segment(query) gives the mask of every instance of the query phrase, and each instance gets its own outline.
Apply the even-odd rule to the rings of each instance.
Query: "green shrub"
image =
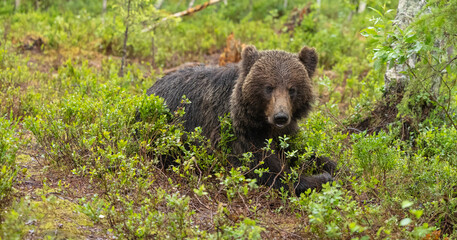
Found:
[[[432,158],[436,158],[442,161],[446,161],[454,167],[457,167],[457,147],[456,143],[457,135],[457,129],[452,127],[444,126],[439,127],[426,128],[421,131],[416,141],[417,142],[418,154],[422,156]]]
[[[374,133],[373,135],[368,135],[365,133],[354,134],[351,136],[354,143],[353,148],[353,155],[356,160],[357,165],[361,168],[363,174],[374,175],[382,173],[385,180],[386,173],[395,168],[397,164],[397,162],[401,160],[401,151],[396,143],[397,147],[391,147],[391,145],[396,145],[392,138],[396,135],[385,133],[383,130],[378,133]]]
[[[357,202],[353,200],[349,193],[336,184],[328,183],[324,185],[321,193],[313,191],[308,192],[309,195],[303,194],[298,198],[292,198],[291,202],[297,205],[299,209],[304,210],[308,215],[310,232],[314,234],[315,237],[322,238],[337,239],[346,238],[349,236],[358,236],[363,238],[361,239],[368,239],[368,236],[364,233],[369,227],[369,222],[361,217],[368,213],[362,208],[358,207]],[[372,209],[372,213],[377,211],[377,209]]]
[[[0,206],[3,208],[4,201],[8,198],[8,194],[10,193],[12,186],[16,179],[17,169],[15,161],[16,155],[19,145],[19,141],[18,137],[16,133],[16,124],[11,122],[4,118],[0,116]]]

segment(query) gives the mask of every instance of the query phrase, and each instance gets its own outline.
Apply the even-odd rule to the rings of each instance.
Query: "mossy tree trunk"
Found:
[[[457,56],[452,55],[455,47],[457,35],[455,25],[457,7],[456,0],[452,0],[448,3],[444,3],[438,0],[399,0],[397,14],[393,22],[394,29],[381,39],[376,58],[378,62],[387,63],[387,67],[384,77],[385,82],[384,91],[384,98],[378,103],[373,111],[361,122],[354,125],[357,129],[371,132],[380,130],[395,122],[400,122],[403,127],[402,137],[409,139],[412,132],[418,132],[421,123],[432,116],[436,116],[433,121],[453,125],[457,130],[457,125],[453,116],[452,101],[452,90],[457,84],[450,75],[455,71]],[[446,118],[447,123],[439,119]]]
[[[409,76],[404,73],[408,71],[408,67],[414,68],[418,57],[414,56],[410,58],[403,64],[395,64],[388,66],[385,75],[385,89],[388,94],[392,93],[396,93],[402,89],[408,84],[409,80]],[[399,0],[399,2],[397,10],[397,14],[394,20],[394,25],[398,26],[401,30],[405,30],[427,2],[424,0]]]
[[[378,103],[373,111],[365,119],[360,122],[355,124],[355,128],[361,131],[366,130],[369,132],[376,132],[399,120],[403,124],[402,138],[408,138],[411,130],[411,126],[418,122],[424,121],[432,107],[430,104],[418,107],[417,109],[421,109],[419,114],[399,114],[399,109],[405,99],[410,93],[407,93],[408,85],[413,81],[411,72],[417,65],[419,58],[416,54],[412,54],[404,61],[396,61],[393,63],[387,64],[387,68],[384,77],[385,82],[384,89],[384,98]],[[396,28],[393,35],[399,35],[400,31],[404,32],[423,10],[424,6],[428,3],[424,0],[399,0],[397,11],[393,24]],[[390,47],[392,49],[399,47],[402,42],[394,40]],[[389,38],[396,38],[396,36],[389,36]],[[438,88],[434,88],[434,91],[438,92]],[[419,92],[421,89],[415,89]]]

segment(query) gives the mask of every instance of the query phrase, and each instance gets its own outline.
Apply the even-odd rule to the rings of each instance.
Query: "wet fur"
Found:
[[[268,51],[258,51],[252,46],[248,46],[243,50],[241,62],[237,65],[230,65],[226,67],[201,67],[187,68],[168,75],[157,81],[147,92],[164,98],[170,110],[175,111],[181,104],[181,97],[185,94],[192,104],[185,105],[184,126],[187,131],[191,131],[196,127],[201,126],[203,135],[215,142],[219,136],[219,116],[230,113],[234,132],[237,139],[232,144],[233,153],[237,156],[249,151],[254,153],[255,161],[251,167],[255,166],[263,159],[266,163],[260,167],[269,168],[269,172],[260,177],[256,176],[261,184],[272,185],[277,188],[283,187],[288,188],[281,181],[281,177],[284,172],[290,172],[290,166],[278,156],[279,150],[277,141],[279,136],[294,135],[298,130],[297,121],[309,114],[314,97],[311,78],[316,68],[317,62],[317,55],[314,49],[304,47],[298,55],[276,50]],[[295,191],[298,195],[309,188],[318,188],[324,183],[332,180],[331,176],[335,167],[334,163],[325,158],[316,158],[316,164],[323,167],[324,173],[311,176],[303,177],[295,184]],[[280,129],[272,123],[274,115],[280,111],[289,116],[289,123]],[[270,138],[274,140],[272,148],[275,149],[276,154],[260,151],[265,145],[265,140]],[[240,164],[236,156],[229,160],[235,165]],[[273,89],[271,93],[265,89],[269,86]],[[296,90],[293,94],[292,88]]]

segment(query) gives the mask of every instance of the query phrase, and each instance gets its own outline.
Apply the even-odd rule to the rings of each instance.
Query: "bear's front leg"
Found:
[[[317,157],[314,155],[312,156],[311,156],[310,160],[313,164],[313,166],[317,167],[316,171],[317,170],[320,172],[324,171],[329,173],[332,177],[335,176],[336,170],[337,165],[336,162],[331,160],[327,157],[322,157],[324,156]]]
[[[311,188],[312,189],[321,189],[322,185],[328,182],[332,182],[333,180],[332,176],[327,172],[322,172],[324,173],[304,177],[300,177],[299,181],[295,184],[295,192],[297,196],[300,196],[300,194]]]
[[[273,154],[264,159],[264,164],[258,167],[261,168],[268,168],[268,172],[264,173],[263,173],[261,177],[257,176],[257,179],[261,185],[272,186],[277,189],[280,189],[282,186],[286,191],[289,187],[285,184],[284,184],[282,180],[284,175],[284,172],[290,172],[290,170],[289,166],[281,161],[280,160],[277,155]],[[260,159],[262,158],[258,158],[256,159]],[[260,156],[255,156],[258,157]]]
[[[324,157],[316,158],[312,159],[316,161],[316,165],[322,167],[324,171],[323,173],[309,176],[300,176],[299,180],[294,185],[294,190],[297,196],[309,189],[320,189],[323,184],[333,181],[332,175],[335,171],[336,163]],[[267,168],[270,170],[268,172],[263,174],[262,177],[257,177],[259,183],[268,186],[272,186],[277,189],[283,188],[288,189],[287,185],[282,182],[285,173],[290,173],[290,168],[288,164],[280,159],[276,154],[274,154],[264,159],[265,164],[259,167],[263,168]]]

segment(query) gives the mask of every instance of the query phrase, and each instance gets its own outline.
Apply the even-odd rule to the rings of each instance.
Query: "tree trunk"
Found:
[[[122,77],[124,76],[124,72],[125,60],[127,53],[127,47],[128,33],[130,22],[130,14],[131,0],[128,0],[127,14],[127,18],[125,22],[126,26],[125,32],[124,35],[123,50],[123,54],[121,62],[121,68],[120,66],[119,76]]]
[[[15,0],[15,11],[18,11],[20,6],[21,1],[19,0]]]
[[[160,9],[164,1],[165,0],[157,0],[157,1],[154,6],[156,9]]]
[[[386,92],[396,91],[405,87],[409,81],[409,77],[401,72],[407,72],[408,67],[414,68],[417,61],[417,57],[413,56],[407,60],[407,63],[403,64],[395,64],[392,66],[388,66],[385,75],[385,86]],[[413,19],[419,12],[426,3],[426,0],[399,0],[397,14],[394,20],[394,24],[403,30],[410,24]]]
[[[105,18],[107,6],[107,0],[103,0],[102,9],[102,18],[103,26],[105,22]]]
[[[192,8],[195,2],[195,0],[191,0],[188,6],[188,8]]]
[[[420,131],[420,123],[426,120],[432,114],[436,114],[434,109],[442,110],[439,116],[445,116],[456,130],[457,125],[453,116],[454,111],[451,107],[452,95],[452,89],[455,85],[455,80],[448,80],[443,78],[443,74],[449,74],[447,67],[451,67],[452,62],[457,60],[457,56],[453,56],[453,49],[456,40],[447,36],[457,36],[452,25],[443,25],[446,30],[440,33],[441,30],[430,30],[415,24],[428,24],[433,25],[445,21],[451,23],[457,9],[453,4],[446,5],[442,14],[433,9],[441,1],[437,1],[427,7],[427,0],[399,0],[397,14],[394,20],[395,31],[403,31],[402,35],[408,31],[416,32],[417,41],[412,44],[405,39],[393,40],[392,48],[402,48],[401,51],[408,51],[407,59],[401,64],[397,62],[388,65],[384,76],[385,82],[383,100],[378,102],[371,114],[355,125],[355,129],[366,130],[371,133],[387,127],[391,123],[400,121],[402,124],[401,139],[410,139],[412,133]],[[419,52],[416,47],[426,44],[427,49]],[[431,50],[429,42],[423,43],[432,37],[434,46]],[[418,52],[416,54],[410,54],[409,50]],[[444,53],[433,49],[447,50]],[[412,22],[418,19],[417,23]],[[428,35],[426,31],[431,31]]]
[[[359,2],[358,11],[359,14],[364,12],[366,10],[367,2],[366,0],[363,0]]]
[[[155,58],[155,36],[153,35],[151,39],[151,50],[152,58],[151,63],[152,67],[156,67]]]
[[[405,93],[405,87],[410,83],[410,76],[404,73],[415,67],[417,60],[417,56],[412,56],[402,64],[395,64],[388,66],[384,76],[385,84],[384,98],[376,106],[366,118],[354,125],[354,129],[361,131],[367,130],[370,133],[385,129],[391,123],[399,120],[398,115],[399,111],[397,107],[401,102]],[[425,5],[425,0],[399,0],[397,14],[393,22],[393,24],[402,30],[406,29],[415,17]],[[411,126],[415,120],[401,117],[402,126],[401,139],[408,139],[410,136]],[[393,44],[392,48],[396,46],[396,43]]]

